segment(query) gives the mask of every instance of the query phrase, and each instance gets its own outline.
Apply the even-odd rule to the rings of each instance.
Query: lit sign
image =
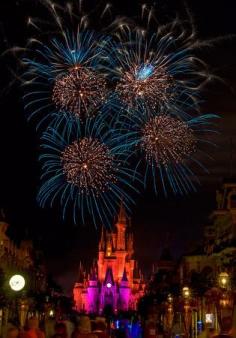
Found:
[[[214,327],[214,314],[210,313],[206,313],[205,318],[205,320],[206,326],[212,328],[210,327]]]

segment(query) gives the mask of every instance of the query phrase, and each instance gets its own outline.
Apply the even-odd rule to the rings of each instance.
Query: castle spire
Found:
[[[127,247],[128,253],[130,258],[133,257],[134,252],[133,243],[133,234],[131,233],[129,233],[127,237]]]
[[[127,223],[127,218],[124,205],[123,200],[122,200],[120,205],[120,209],[118,217],[118,223],[125,224]]]
[[[83,267],[81,262],[80,260],[78,275],[78,283],[83,283],[84,281],[84,272]]]
[[[106,256],[110,257],[112,254],[113,250],[112,235],[110,234],[109,233],[107,237],[106,248]]]
[[[95,262],[93,262],[93,264],[90,270],[90,281],[97,281],[97,270]]]
[[[99,251],[104,251],[105,249],[105,238],[104,229],[102,226],[101,238],[99,244]]]
[[[125,209],[123,202],[122,200],[121,202],[120,209],[116,226],[117,230],[117,250],[126,250],[126,238],[125,236],[127,223],[127,219]]]
[[[109,288],[109,285],[114,285],[114,281],[112,269],[111,268],[107,268],[105,277],[104,282],[104,284],[108,285]]]
[[[122,275],[122,280],[121,281],[123,282],[127,282],[128,280],[127,275],[126,268],[124,268],[123,277]]]

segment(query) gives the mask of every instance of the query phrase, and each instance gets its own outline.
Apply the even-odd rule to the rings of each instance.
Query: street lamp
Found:
[[[11,289],[16,292],[23,290],[23,289],[25,286],[25,278],[21,275],[16,275],[18,274],[14,275],[10,278],[9,283]]]
[[[184,326],[186,337],[188,337],[190,336],[190,332],[192,317],[192,308],[190,303],[191,297],[191,292],[189,287],[185,286],[182,289],[183,307],[183,312]]]
[[[191,295],[190,290],[190,288],[186,286],[182,288],[182,295],[185,300],[189,300]]]
[[[9,280],[9,285],[12,291],[14,291],[16,294],[23,290],[26,284],[25,279],[22,275],[18,274],[14,274],[16,275],[11,276]],[[18,300],[18,310],[20,325],[22,328],[24,325],[26,320],[29,307],[28,300],[25,298],[21,298],[21,296]],[[15,299],[15,305],[17,308],[17,303]]]
[[[173,323],[174,316],[173,303],[173,298],[172,294],[168,294],[166,303],[165,304],[165,310],[164,323],[165,331],[167,332],[168,336],[170,335]]]
[[[218,281],[219,287],[223,289],[228,289],[230,285],[229,286],[230,279],[229,274],[226,272],[222,272],[219,274]]]
[[[231,290],[230,289],[230,275],[226,272],[221,272],[218,277],[218,283],[220,291],[218,300],[216,304],[218,319],[220,326],[222,332],[229,331],[229,327],[232,326],[233,315],[234,307],[234,296]]]

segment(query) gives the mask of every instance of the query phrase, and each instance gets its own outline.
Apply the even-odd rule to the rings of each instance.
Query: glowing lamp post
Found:
[[[184,326],[186,337],[188,337],[190,336],[190,332],[192,316],[192,310],[190,302],[191,298],[191,292],[189,287],[186,286],[182,288],[183,307],[183,312]]]
[[[219,287],[223,289],[228,289],[230,284],[230,281],[229,274],[225,272],[221,272],[219,275],[218,280]]]
[[[108,282],[107,285],[106,283],[107,288],[111,288],[112,286],[112,284]]]
[[[168,294],[166,303],[165,304],[165,310],[164,323],[165,329],[169,337],[169,335],[170,335],[173,323],[174,316],[173,303],[173,296],[170,294]]]
[[[16,292],[23,290],[23,289],[25,286],[25,280],[23,276],[19,275],[14,275],[10,278],[9,283],[11,290],[15,291]]]
[[[224,333],[229,330],[232,325],[234,306],[234,296],[230,289],[230,275],[226,272],[221,272],[219,275],[218,279],[218,283],[220,290],[216,305],[217,311],[218,319],[222,333]]]
[[[22,275],[16,274],[17,275],[13,275],[9,280],[9,285],[12,291],[13,291],[16,293],[18,293],[24,289],[25,285],[26,284],[25,279]],[[20,325],[22,327],[24,327],[27,316],[28,311],[29,307],[28,300],[24,298],[20,298],[18,302],[18,310]],[[17,307],[17,302],[16,305]]]
[[[188,300],[190,299],[190,295],[191,296],[189,287],[183,287],[182,289],[182,293],[183,299]]]

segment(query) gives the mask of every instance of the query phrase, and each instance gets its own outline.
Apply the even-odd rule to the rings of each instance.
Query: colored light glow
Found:
[[[10,286],[13,291],[20,291],[24,288],[25,284],[25,280],[23,276],[19,275],[14,275],[10,278],[9,283]]]
[[[136,78],[139,80],[144,80],[151,76],[153,74],[154,68],[151,64],[147,64],[139,68],[137,72],[136,73]]]
[[[183,297],[187,299],[188,298],[190,297],[190,291],[189,287],[183,287],[182,292],[183,293]]]
[[[112,284],[111,286],[111,283],[108,283],[106,284],[107,288],[111,288]]]
[[[219,281],[220,287],[224,288],[228,288],[227,287],[229,283],[229,274],[225,272],[221,272],[223,273],[220,273],[219,277]]]
[[[211,313],[206,313],[205,318],[206,325],[207,324],[212,324],[214,319],[214,315]]]
[[[51,309],[49,312],[49,316],[52,317],[54,316],[54,311]]]

